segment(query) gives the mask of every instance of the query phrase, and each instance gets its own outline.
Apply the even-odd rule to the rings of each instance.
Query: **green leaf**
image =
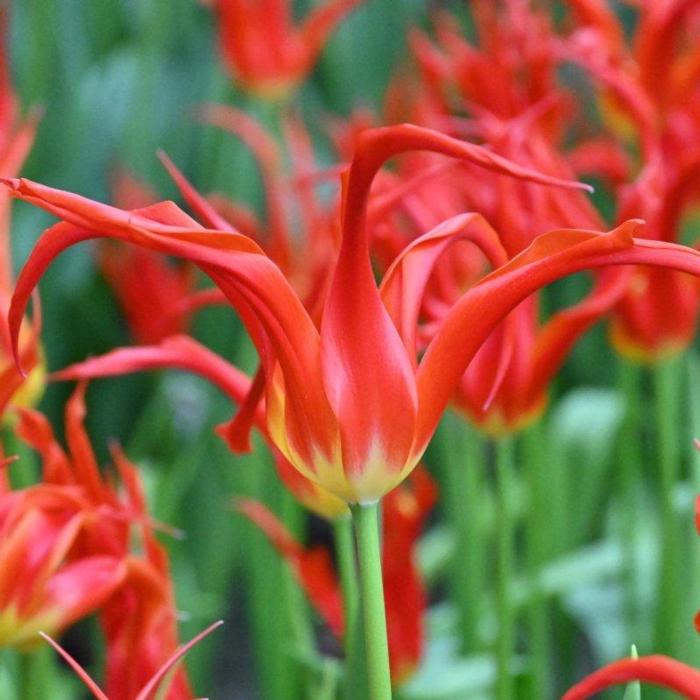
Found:
[[[628,684],[623,697],[623,700],[641,700],[641,685],[639,681],[635,681]],[[635,645],[632,645],[630,654],[631,658],[636,659],[638,658],[638,653]]]

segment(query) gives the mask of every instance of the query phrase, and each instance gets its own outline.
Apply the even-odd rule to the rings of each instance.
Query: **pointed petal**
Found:
[[[190,649],[216,629],[225,623],[221,620],[214,623],[204,630],[183,646],[168,660],[139,693],[135,700],[148,700],[149,696],[154,693],[164,678],[181,660]]]
[[[596,322],[619,301],[627,290],[633,269],[606,270],[600,277],[593,291],[580,303],[553,316],[540,330],[533,352],[533,364],[531,370],[530,392],[534,400],[545,391],[548,384],[558,371],[578,339]]]
[[[417,439],[417,453],[421,452],[434,429],[460,376],[490,332],[516,305],[538,289],[555,280],[578,271],[609,265],[644,264],[672,268],[700,276],[700,253],[690,248],[658,241],[632,238],[632,233],[639,225],[639,221],[629,221],[607,234],[573,230],[554,231],[538,237],[529,248],[469,290],[453,307],[430,344],[418,369],[418,383],[421,408]]]
[[[245,398],[250,388],[250,378],[244,373],[218,355],[188,336],[173,336],[162,341],[159,345],[121,348],[70,366],[52,375],[53,380],[75,380],[124,375],[129,373],[159,369],[179,369],[191,372],[203,377],[215,385],[236,403],[241,403]]]
[[[14,194],[71,221],[53,226],[40,239],[19,278],[10,313],[10,325],[16,338],[30,292],[52,259],[66,248],[80,241],[100,237],[113,237],[191,261],[199,266],[220,288],[240,314],[261,356],[271,392],[271,379],[277,366],[281,368],[280,378],[286,386],[286,402],[280,409],[284,425],[277,433],[276,441],[287,441],[284,448],[301,465],[314,465],[319,451],[329,460],[335,451],[336,426],[320,380],[320,350],[317,330],[302,303],[280,271],[252,240],[238,234],[202,229],[174,205],[166,202],[139,212],[126,212],[67,193],[24,180],[4,182]]]
[[[109,699],[78,662],[73,657],[48,635],[43,632],[39,632],[40,636],[45,639],[73,670],[91,692],[97,700],[109,700]]]
[[[227,220],[222,217],[207,199],[202,196],[191,184],[164,151],[158,151],[158,157],[166,169],[178,188],[184,200],[206,226],[223,231],[229,231],[238,233],[235,229]]]
[[[126,571],[123,561],[114,557],[102,556],[86,557],[64,567],[49,580],[46,587],[46,600],[43,607],[49,612],[59,610],[61,614],[61,626],[69,626],[98,609],[114,592],[124,579]]]
[[[40,454],[43,462],[43,480],[48,483],[57,484],[70,484],[74,482],[73,472],[67,456],[63,449],[56,439],[50,421],[41,413],[32,409],[18,408],[20,419],[15,430],[21,439]]]
[[[267,131],[245,111],[229,106],[210,104],[200,108],[199,115],[203,122],[219,127],[238,137],[251,151],[258,165],[262,178],[266,201],[267,223],[270,239],[267,251],[270,255],[283,269],[287,269],[291,258],[290,242],[284,210],[284,198],[281,186],[282,180],[281,157],[277,143]]]
[[[86,380],[81,380],[66,404],[65,414],[66,430],[66,439],[70,453],[72,465],[79,484],[83,486],[96,504],[111,501],[111,491],[103,481],[92,446],[84,425],[86,413],[85,396],[87,385]]]
[[[242,401],[239,401],[240,407],[237,413],[231,421],[217,428],[217,433],[223,438],[234,453],[246,453],[251,451],[250,433],[255,424],[261,425],[259,408],[263,397],[265,386],[265,378],[262,368],[258,368],[248,391]]]
[[[563,696],[562,700],[583,700],[613,685],[637,680],[657,685],[683,695],[691,700],[700,700],[700,671],[667,657],[658,655],[633,659],[625,659],[612,663],[590,675],[571,689]]]
[[[416,334],[419,314],[424,293],[434,266],[439,258],[451,244],[464,240],[472,242],[480,249],[496,269],[507,262],[507,256],[496,233],[481,215],[469,213],[453,217],[441,223],[431,231],[416,239],[405,247],[384,276],[380,289],[382,299],[402,337],[409,352],[416,353]]]
[[[306,61],[308,66],[312,66],[320,53],[329,36],[348,13],[364,2],[364,0],[329,0],[324,4],[319,6],[310,12],[304,21],[301,27],[302,38],[307,52]]]

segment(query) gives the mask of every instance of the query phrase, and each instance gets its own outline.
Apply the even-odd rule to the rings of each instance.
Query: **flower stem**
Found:
[[[379,502],[371,504],[356,504],[351,507],[357,545],[360,586],[363,614],[366,651],[366,664],[369,689],[369,700],[392,700],[386,620],[383,589],[379,532]]]
[[[658,460],[660,479],[661,558],[658,600],[656,646],[659,652],[669,654],[681,652],[677,644],[679,637],[679,607],[683,594],[677,586],[680,552],[674,505],[674,491],[679,477],[680,467],[679,438],[678,428],[680,423],[680,386],[679,365],[675,360],[660,363],[654,370],[654,381],[656,416]]]
[[[547,479],[546,460],[544,453],[544,436],[542,432],[542,425],[538,422],[523,433],[521,442],[523,462],[527,472],[530,489],[530,498],[526,528],[526,547],[528,575],[532,588],[527,614],[528,633],[532,670],[532,689],[533,697],[544,698],[551,696],[551,654],[549,634],[550,623],[548,602],[543,592],[540,577],[540,570],[552,553],[548,550],[548,533],[551,523],[547,515],[550,484]]]
[[[441,427],[441,444],[440,460],[443,474],[442,483],[443,506],[448,522],[455,534],[455,549],[449,572],[452,598],[455,602],[458,614],[461,651],[465,656],[485,649],[481,633],[480,613],[485,584],[483,563],[488,550],[483,526],[484,472],[484,440],[471,426],[458,416],[451,414],[446,416]]]
[[[511,700],[513,696],[512,682],[510,668],[514,642],[514,613],[510,594],[514,565],[514,528],[512,503],[513,477],[513,461],[512,442],[510,438],[504,437],[495,441],[497,493],[497,604],[498,636],[496,649],[497,663],[497,672],[496,695],[497,700]]]
[[[360,616],[355,547],[351,518],[341,517],[333,521],[333,528],[337,563],[340,577],[345,620],[344,645],[346,661],[345,666],[345,697],[349,700],[360,697],[366,697],[368,692],[364,661],[365,653],[362,641],[362,622]]]
[[[639,583],[641,579],[637,554],[638,550],[638,533],[637,520],[641,512],[638,494],[638,485],[642,477],[640,470],[643,461],[640,447],[642,434],[639,409],[642,404],[640,371],[637,366],[626,360],[619,360],[619,385],[625,400],[625,412],[620,431],[618,461],[619,488],[623,507],[622,536],[625,589],[625,605],[629,639],[643,641],[641,626],[641,595]]]

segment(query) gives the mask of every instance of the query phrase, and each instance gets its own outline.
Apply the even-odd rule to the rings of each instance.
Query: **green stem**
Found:
[[[624,360],[619,361],[619,386],[625,401],[625,412],[620,432],[618,459],[618,475],[623,514],[621,526],[622,549],[623,553],[625,604],[629,638],[642,642],[642,623],[640,582],[642,578],[637,557],[638,549],[638,533],[637,520],[640,513],[637,489],[642,477],[640,470],[643,461],[640,448],[641,434],[639,407],[641,406],[640,373],[638,366]]]
[[[679,427],[680,387],[677,361],[666,361],[655,367],[653,373],[655,396],[658,460],[660,479],[659,489],[661,530],[660,549],[661,553],[658,604],[656,619],[656,649],[661,653],[671,654],[684,651],[678,648],[676,643],[679,639],[679,625],[682,621],[680,606],[683,593],[677,586],[680,559],[678,534],[674,509],[674,491],[680,475]]]
[[[522,434],[522,453],[530,487],[530,498],[526,529],[526,547],[528,575],[532,590],[527,613],[528,635],[532,665],[532,696],[538,698],[552,697],[551,678],[549,628],[550,621],[547,601],[542,589],[539,577],[541,569],[551,554],[548,550],[548,531],[551,526],[547,514],[547,503],[549,494],[546,476],[542,429],[541,423],[536,423]]]
[[[483,519],[483,496],[484,442],[482,436],[463,420],[453,415],[447,415],[442,428],[440,444],[446,449],[441,450],[440,458],[443,469],[443,505],[447,519],[455,536],[455,552],[452,558],[450,573],[451,595],[457,606],[461,651],[466,655],[484,650],[482,637],[480,633],[479,614],[485,584],[483,563],[485,554]]]
[[[357,547],[360,585],[363,614],[366,651],[366,664],[369,689],[369,700],[392,700],[387,634],[382,575],[379,530],[379,502],[365,505],[357,504],[351,507]]]
[[[365,652],[361,637],[361,624],[359,604],[359,593],[357,579],[357,569],[355,557],[355,546],[351,518],[341,517],[333,521],[336,556],[343,598],[345,626],[344,636],[345,662],[345,697],[349,700],[367,695],[367,682],[365,676],[364,660]]]
[[[359,608],[359,593],[357,583],[357,574],[354,550],[354,541],[352,529],[352,521],[346,517],[336,518],[333,524],[337,560],[340,577],[346,625],[344,642],[347,654],[349,649],[353,648],[356,631],[356,620]]]
[[[512,496],[513,486],[513,454],[511,437],[501,437],[494,442],[496,461],[497,501],[497,602],[498,636],[496,649],[497,663],[497,673],[496,696],[497,700],[510,700],[514,697],[510,669],[514,643],[514,627],[515,621],[510,588],[514,570],[514,525]]]
[[[298,653],[305,657],[312,658],[315,654],[315,642],[309,608],[305,595],[289,569],[285,568],[284,583],[286,590],[285,596],[293,642]],[[282,499],[281,515],[284,523],[297,538],[302,538],[304,513],[300,505],[292,495],[284,488],[281,495]]]

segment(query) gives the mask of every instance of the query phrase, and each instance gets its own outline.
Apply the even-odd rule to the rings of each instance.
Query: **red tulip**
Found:
[[[0,560],[3,577],[0,583],[0,644],[16,646],[35,645],[39,640],[36,633],[41,630],[57,634],[74,622],[105,604],[126,577],[125,552],[130,513],[119,500],[112,487],[101,480],[82,426],[80,390],[67,407],[67,434],[71,449],[70,456],[56,443],[47,420],[34,410],[22,409],[17,427],[19,436],[43,454],[43,478],[40,484],[21,490],[11,490],[5,481],[0,483]]]
[[[149,517],[138,472],[118,447],[112,447],[112,456],[124,488],[124,494],[118,492],[112,480],[100,471],[83,423],[86,411],[84,397],[86,384],[80,383],[66,406],[65,422],[68,452],[55,439],[49,421],[38,411],[22,409],[17,431],[21,438],[41,454],[43,465],[43,482],[26,493],[48,493],[56,501],[56,493],[69,493],[75,513],[70,522],[74,534],[62,537],[68,574],[75,568],[75,575],[59,590],[64,606],[74,600],[81,616],[97,610],[106,640],[106,686],[111,700],[130,700],[177,649],[177,628],[176,611],[166,551],[153,536],[155,524]],[[173,678],[168,700],[191,700],[192,695],[184,672],[180,671]],[[34,643],[39,629],[55,636],[64,626],[40,621],[28,630]],[[131,554],[132,540],[136,536],[140,539],[143,555]],[[58,505],[52,505],[57,517],[68,518]],[[16,587],[17,580],[31,582],[32,576],[27,574],[21,578],[13,578]],[[63,560],[54,552],[52,561],[57,564]],[[43,546],[36,543],[32,545],[39,552]],[[50,531],[42,535],[50,542]],[[78,619],[74,614],[68,622]]]
[[[39,641],[38,632],[44,630],[56,634],[104,604],[124,579],[125,569],[122,559],[108,554],[79,555],[80,541],[88,525],[88,512],[83,497],[69,488],[42,484],[20,491],[6,491],[0,494],[0,632],[0,646],[24,648],[35,646]]]
[[[604,123],[621,148],[638,152],[640,161],[631,172],[638,173],[633,181],[618,182],[619,220],[633,216],[644,218],[648,224],[644,236],[669,241],[680,240],[684,221],[691,207],[699,202],[700,162],[700,65],[696,43],[691,39],[697,34],[698,3],[691,0],[639,4],[639,17],[632,41],[626,41],[623,25],[611,8],[599,0],[571,0],[571,4],[580,26],[562,45],[562,54],[582,64],[596,80]],[[624,297],[616,308],[611,331],[614,346],[624,355],[638,361],[655,362],[683,351],[695,336],[700,305],[700,287],[695,280],[673,271],[638,269],[632,278]],[[612,148],[608,162],[616,156]]]
[[[348,13],[364,0],[328,0],[310,13],[298,26],[294,25],[292,17],[292,3],[288,0],[210,0],[217,14],[219,29],[219,42],[225,64],[232,76],[245,89],[269,99],[276,99],[287,96],[311,71],[330,34]]]
[[[575,271],[612,264],[653,264],[699,273],[700,254],[682,246],[631,238],[637,223],[628,223],[607,234],[573,230],[556,231],[538,238],[532,246],[467,291],[454,305],[418,363],[413,339],[422,290],[415,288],[396,295],[391,286],[400,283],[401,275],[395,273],[378,290],[369,259],[365,215],[372,179],[385,160],[405,150],[427,149],[469,160],[484,167],[546,184],[570,184],[520,167],[484,149],[412,125],[366,131],[345,178],[341,225],[343,242],[319,329],[285,278],[254,241],[240,234],[204,229],[169,202],[129,213],[25,180],[4,180],[12,193],[65,219],[44,233],[19,279],[9,319],[15,340],[32,289],[52,259],[67,247],[89,238],[112,237],[187,259],[204,269],[240,313],[261,356],[264,375],[266,422],[270,437],[287,459],[305,476],[347,502],[369,502],[381,497],[404,479],[419,460],[462,373],[489,334],[514,307],[545,284]],[[431,249],[451,233],[487,244],[481,232],[472,229],[470,216],[447,222],[437,235],[434,231],[396,263],[400,271],[425,247]],[[389,310],[381,297],[394,300]]]
[[[422,656],[424,641],[424,615],[428,604],[423,582],[416,561],[416,547],[426,518],[436,500],[436,487],[426,471],[417,468],[404,484],[388,494],[383,501],[383,545],[382,564],[392,682],[397,685],[406,680],[416,669]],[[296,541],[279,520],[261,503],[249,500],[237,502],[237,509],[256,524],[290,565],[295,576],[323,620],[338,637],[342,637],[344,624],[340,587],[329,553],[322,547],[305,548]]]

